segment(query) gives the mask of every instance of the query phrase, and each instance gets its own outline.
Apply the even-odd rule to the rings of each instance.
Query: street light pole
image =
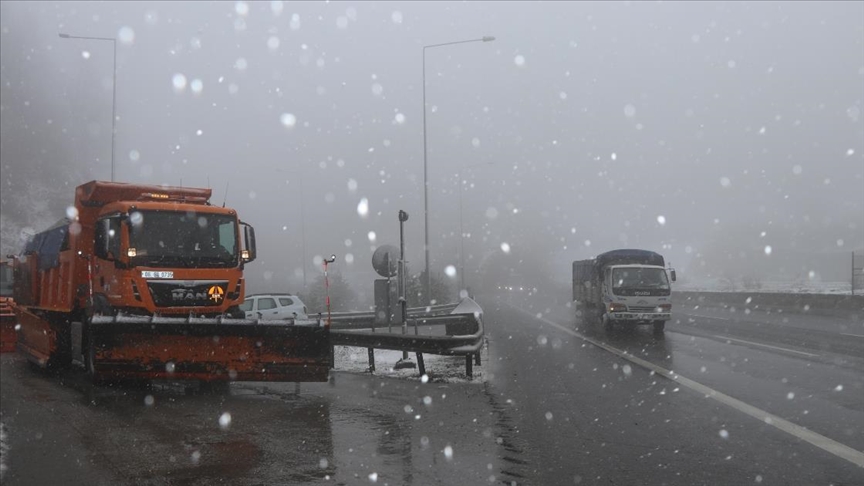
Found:
[[[462,290],[466,290],[465,284],[464,255],[464,236],[465,238],[463,223],[463,194],[465,182],[460,171],[458,183],[459,185],[459,214],[460,236],[460,267],[461,283],[460,294]],[[480,163],[467,166],[462,165],[462,170],[483,165],[492,165],[494,162],[488,162],[484,163]]]
[[[443,43],[423,46],[422,53],[422,75],[423,83],[422,87],[423,105],[423,171],[424,193],[424,241],[425,263],[425,297],[431,304],[431,276],[429,264],[429,241],[428,218],[428,186],[427,149],[426,112],[426,50],[430,48],[459,44],[477,42],[488,42],[496,40],[491,36],[485,36],[478,39],[473,39]]]
[[[300,192],[301,222],[302,253],[303,263],[303,287],[305,292],[307,287],[306,258],[306,250],[305,227],[305,217],[304,198],[303,187],[302,168],[299,172],[300,176]]]
[[[459,182],[459,214],[460,236],[460,270],[459,270],[461,281],[460,290],[459,294],[461,299],[461,292],[465,289],[464,266],[464,239],[463,214],[463,180],[460,174]]]
[[[67,39],[76,39],[93,40],[108,41],[112,42],[113,50],[113,69],[112,92],[112,140],[111,163],[111,182],[115,182],[115,156],[116,120],[116,52],[116,38],[97,37],[85,36],[75,36],[63,33],[59,33],[59,37]]]

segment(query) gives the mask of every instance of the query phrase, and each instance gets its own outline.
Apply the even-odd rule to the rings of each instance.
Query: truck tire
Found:
[[[56,343],[57,347],[50,357],[48,362],[47,367],[51,369],[66,369],[70,367],[72,362],[71,335],[71,330],[70,326],[61,324],[59,327],[53,326],[56,334]]]
[[[94,364],[95,356],[95,348],[92,343],[88,335],[85,339],[83,345],[83,354],[85,370],[86,374],[92,379],[95,373],[95,368]]]
[[[106,297],[102,294],[94,296],[93,300],[92,315],[100,315],[110,317],[116,316],[117,312],[109,303]]]
[[[655,334],[660,334],[664,333],[665,325],[665,321],[654,321],[653,324],[653,329]]]
[[[85,372],[92,383],[96,383],[94,378],[95,374],[95,368],[94,364],[95,358],[95,347],[92,342],[89,326],[89,322],[85,322],[82,334],[82,353]]]
[[[614,329],[614,321],[610,318],[604,314],[601,314],[601,315],[600,319],[604,329],[607,333],[612,332]],[[603,319],[605,315],[606,319]]]

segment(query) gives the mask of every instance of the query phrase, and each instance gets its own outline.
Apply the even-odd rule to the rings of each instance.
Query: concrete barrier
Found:
[[[835,317],[859,319],[864,319],[864,296],[856,295],[815,294],[752,292],[721,292],[699,291],[674,291],[672,295],[673,301],[673,310],[677,306],[734,307],[738,309],[747,308],[803,314],[805,313]]]

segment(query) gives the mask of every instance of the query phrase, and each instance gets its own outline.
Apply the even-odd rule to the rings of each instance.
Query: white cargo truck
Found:
[[[671,318],[671,288],[670,281],[675,282],[675,270],[666,268],[663,256],[653,251],[633,249],[620,249],[606,252],[592,259],[573,262],[573,300],[584,319],[594,320],[602,324],[606,330],[611,330],[614,325],[653,325],[654,333],[663,333],[665,322]]]

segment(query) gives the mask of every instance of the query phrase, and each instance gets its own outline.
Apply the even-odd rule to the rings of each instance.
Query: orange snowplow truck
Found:
[[[238,307],[244,300],[243,266],[256,258],[254,228],[240,220],[233,209],[210,205],[211,189],[91,181],[76,188],[74,208],[67,211],[71,216],[31,239],[20,256],[13,259],[15,307],[19,325],[16,349],[42,368],[82,365],[93,380],[154,379],[216,381],[327,381],[331,364],[329,330],[325,323],[297,324],[292,319],[266,321],[245,319]]]

